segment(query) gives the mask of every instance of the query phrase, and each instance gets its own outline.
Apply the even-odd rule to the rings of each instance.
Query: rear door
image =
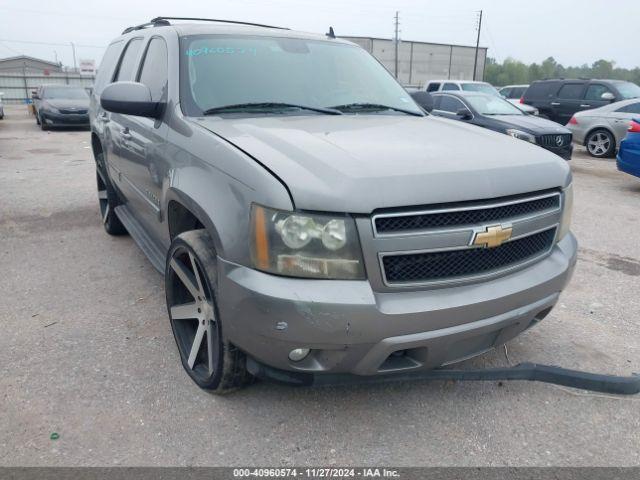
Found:
[[[110,147],[107,157],[107,161],[110,168],[112,181],[117,185],[120,191],[125,197],[128,202],[133,198],[134,192],[130,183],[124,175],[124,158],[126,154],[127,145],[130,139],[128,132],[128,123],[127,116],[119,113],[109,113],[109,121],[106,125],[106,134],[110,139]],[[120,59],[112,82],[127,81],[132,81],[137,71],[138,62],[140,55],[143,39],[140,37],[129,40]]]
[[[588,109],[588,107],[583,107],[584,103],[584,97],[586,86],[586,82],[574,81],[570,81],[564,83],[557,93],[557,97],[551,101],[552,113],[551,119],[563,125],[567,124],[573,115],[578,111]]]

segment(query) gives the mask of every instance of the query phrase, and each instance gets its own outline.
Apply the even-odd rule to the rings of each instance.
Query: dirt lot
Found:
[[[301,464],[490,465],[640,465],[640,398],[615,398],[535,383],[459,383],[425,382],[310,389],[298,389],[262,383],[227,397],[216,397],[199,390],[182,370],[165,311],[162,279],[129,237],[111,238],[103,231],[98,212],[93,161],[87,131],[41,132],[21,108],[7,107],[7,116],[0,123],[0,343],[0,465],[166,465]],[[542,324],[509,344],[510,362],[531,361],[623,374],[640,371],[640,180],[617,172],[614,161],[594,161],[581,152],[572,161],[576,194],[574,228],[581,245],[577,271],[559,306]],[[466,366],[507,365],[502,350],[468,362]]]

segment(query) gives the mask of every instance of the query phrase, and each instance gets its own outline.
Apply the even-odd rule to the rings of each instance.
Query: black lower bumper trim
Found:
[[[444,369],[364,376],[359,376],[348,374],[318,374],[280,370],[260,363],[249,357],[247,361],[247,368],[251,374],[261,379],[299,386],[313,386],[351,384],[374,383],[393,381],[437,380],[478,381],[495,381],[518,380],[535,381],[603,393],[625,395],[640,394],[640,377],[637,373],[630,376],[617,376],[592,373],[533,363],[523,363],[512,367],[464,370]]]

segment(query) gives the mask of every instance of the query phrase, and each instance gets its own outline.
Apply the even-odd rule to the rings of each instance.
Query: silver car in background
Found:
[[[631,120],[640,116],[640,98],[635,98],[614,103],[595,109],[578,112],[571,118],[567,126],[573,133],[574,142],[585,146],[590,155],[597,158],[613,157],[617,149],[627,133]]]
[[[498,90],[499,94],[511,103],[526,113],[534,115],[539,115],[539,110],[535,107],[525,104],[520,101],[525,92],[529,86],[528,84],[524,84],[520,85],[507,85],[503,87]]]

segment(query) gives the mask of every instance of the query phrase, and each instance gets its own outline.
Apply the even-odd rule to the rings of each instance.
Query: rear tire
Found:
[[[49,127],[46,125],[45,121],[38,117],[37,115],[37,124],[40,125],[41,130],[44,131],[48,130]]]
[[[175,237],[168,252],[165,273],[165,288],[168,312],[172,329],[183,367],[187,373],[198,386],[213,393],[222,394],[230,392],[250,383],[253,378],[246,370],[246,357],[239,349],[232,345],[224,335],[223,328],[217,304],[217,265],[215,248],[206,230],[191,230]]]
[[[121,203],[106,173],[106,167],[104,163],[104,154],[101,153],[96,155],[97,171],[96,175],[97,181],[98,197],[101,217],[106,232],[111,235],[117,236],[127,234],[126,229],[117,216],[115,209]]]
[[[612,156],[615,154],[616,146],[615,138],[612,133],[604,129],[599,129],[589,133],[585,143],[589,154],[596,158],[607,158]]]

